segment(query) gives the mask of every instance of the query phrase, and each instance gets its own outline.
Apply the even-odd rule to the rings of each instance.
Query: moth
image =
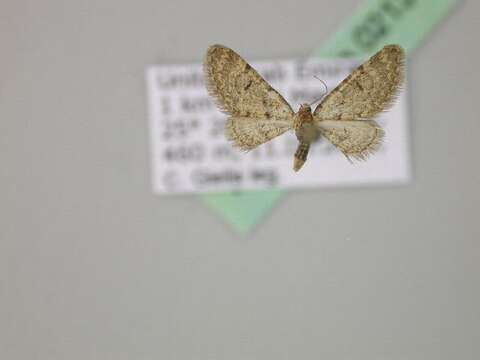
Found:
[[[301,104],[296,114],[285,99],[260,76],[242,57],[232,50],[222,45],[214,45],[209,47],[204,60],[204,69],[207,90],[214,99],[220,110],[229,115],[225,125],[225,135],[238,148],[248,151],[290,130],[294,130],[299,143],[294,155],[293,170],[298,171],[306,161],[311,144],[321,136],[325,137],[351,161],[351,159],[364,160],[378,149],[385,133],[373,118],[392,107],[403,81],[405,55],[403,49],[397,45],[387,45],[355,70],[321,100],[313,112],[309,104]]]

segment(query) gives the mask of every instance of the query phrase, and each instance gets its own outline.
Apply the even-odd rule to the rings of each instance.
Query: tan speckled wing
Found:
[[[342,121],[334,120],[324,120],[319,125],[320,133],[325,137],[349,159],[352,158],[359,160],[365,160],[371,154],[377,150],[381,143],[384,135],[384,132],[378,124],[372,120],[361,120],[363,121],[349,120]]]
[[[237,146],[245,150],[250,150],[261,144],[266,142],[292,128],[294,112],[282,96],[274,89],[244,60],[232,50],[221,45],[212,45],[208,50],[204,62],[204,70],[209,93],[216,101],[219,108],[230,116],[226,123],[226,136]]]
[[[388,45],[355,70],[345,79],[318,105],[313,114],[314,120],[322,135],[326,138],[349,158],[364,159],[369,155],[377,150],[381,143],[384,133],[377,123],[372,120],[380,113],[387,110],[393,105],[404,77],[404,62],[405,56],[402,48],[397,45]]]
[[[270,119],[246,117],[229,117],[225,125],[225,133],[228,140],[233,141],[234,145],[244,150],[250,150],[284,133],[292,128],[292,121],[285,119]]]
[[[404,61],[405,57],[403,49],[397,45],[388,45],[374,55],[367,61],[356,69],[335,88],[324,99],[317,107],[314,112],[314,117],[315,121],[320,122],[323,120],[351,120],[372,119],[381,112],[387,110],[393,104],[404,77]]]

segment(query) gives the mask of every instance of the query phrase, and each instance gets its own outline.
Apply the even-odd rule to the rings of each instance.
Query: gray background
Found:
[[[157,197],[151,193],[144,71],[146,64],[200,61],[207,46],[217,42],[229,45],[249,59],[305,56],[330,36],[359,1],[198,1],[45,1],[9,0],[0,2],[0,359],[387,359],[478,359],[480,355],[480,262],[478,137],[480,133],[479,105],[479,1],[468,1],[443,23],[409,61],[412,146],[415,182],[403,187],[314,190],[291,192],[250,236],[237,235],[194,196]]]

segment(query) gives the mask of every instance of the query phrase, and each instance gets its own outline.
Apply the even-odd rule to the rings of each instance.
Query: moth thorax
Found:
[[[295,130],[301,126],[304,123],[313,121],[313,118],[310,106],[307,104],[302,104],[299,109],[299,111],[295,114],[294,125]]]
[[[319,136],[317,127],[315,126],[310,106],[307,104],[301,104],[300,108],[295,117],[294,126],[295,132],[297,139],[301,142],[305,142],[310,143],[316,140]]]

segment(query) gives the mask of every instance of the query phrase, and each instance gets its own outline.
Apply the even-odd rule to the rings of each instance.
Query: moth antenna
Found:
[[[321,82],[325,87],[325,92],[317,99],[308,105],[311,106],[322,99],[328,92],[328,87],[324,81],[315,75],[314,74],[314,78],[315,78]]]

